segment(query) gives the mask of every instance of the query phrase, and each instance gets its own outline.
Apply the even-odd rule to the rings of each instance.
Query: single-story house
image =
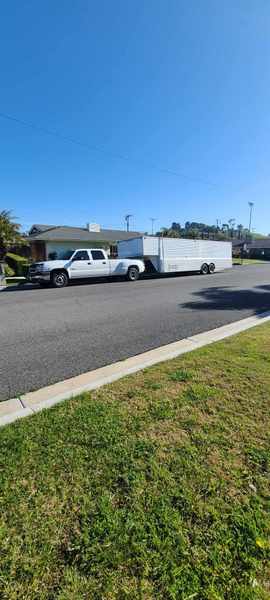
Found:
[[[116,243],[119,241],[137,237],[141,235],[140,232],[117,230],[103,229],[99,226],[94,224],[87,224],[86,228],[76,227],[35,224],[30,229],[27,240],[30,244],[31,249],[31,253],[33,260],[56,259],[63,251],[70,250],[75,250],[78,248],[88,248],[101,247],[107,250],[112,256],[116,251]]]
[[[265,260],[270,260],[270,237],[250,241],[238,240],[233,240],[233,253],[235,256],[240,255],[251,258]]]
[[[264,238],[252,241],[253,242],[248,243],[246,249],[247,255],[251,258],[265,260],[270,260],[270,237],[268,238]]]

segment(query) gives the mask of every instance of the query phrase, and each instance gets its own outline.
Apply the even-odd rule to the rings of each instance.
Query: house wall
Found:
[[[40,241],[34,241],[30,243],[31,249],[31,255],[33,260],[36,261],[45,260],[46,256],[46,254],[45,243]]]
[[[51,253],[57,253],[57,256],[61,252],[69,250],[75,250],[79,248],[90,248],[101,247],[108,250],[109,246],[108,242],[97,241],[99,242],[79,242],[81,241],[75,242],[60,242],[54,241],[56,242],[46,242],[46,258],[48,258]]]
[[[264,248],[266,249],[260,248],[252,248],[249,250],[248,257],[251,258],[263,260],[270,260],[270,248]]]

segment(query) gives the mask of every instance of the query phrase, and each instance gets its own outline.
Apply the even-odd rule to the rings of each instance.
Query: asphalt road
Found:
[[[231,271],[205,276],[191,275],[141,280],[135,283],[122,281],[92,282],[81,285],[73,285],[63,289],[45,289],[26,287],[19,289],[9,288],[0,294],[0,399],[3,400],[128,357],[173,341],[270,309],[270,264],[236,267]]]

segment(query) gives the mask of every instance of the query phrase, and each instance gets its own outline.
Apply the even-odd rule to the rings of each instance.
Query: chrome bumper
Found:
[[[43,273],[41,272],[39,273],[32,273],[34,274],[29,273],[28,278],[29,280],[33,282],[37,282],[41,280],[44,281],[50,281],[50,272]]]

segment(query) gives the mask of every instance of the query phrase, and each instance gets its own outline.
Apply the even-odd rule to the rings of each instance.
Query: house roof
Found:
[[[268,238],[264,238],[256,240],[253,241],[248,243],[248,247],[251,249],[263,249],[270,248],[270,237]]]
[[[47,226],[34,226],[36,227],[49,227],[46,229],[41,230],[37,233],[30,233],[28,239],[30,241],[58,241],[77,242],[81,241],[86,242],[102,241],[107,242],[114,242],[140,236],[140,232],[117,230],[101,229],[100,232],[90,232],[85,228],[62,226]],[[33,226],[29,232],[33,231]]]
[[[57,226],[53,225],[37,224],[33,224],[29,232],[29,235],[40,233],[45,231],[49,229],[55,228]]]
[[[232,241],[232,244],[233,248],[240,246],[240,247],[242,246],[244,242],[243,240],[234,239],[230,240]]]
[[[270,249],[270,237],[268,238],[263,238],[255,240],[249,241],[244,240],[238,241],[233,242],[233,248],[247,246],[248,250],[257,249],[262,249],[260,250],[266,249]]]

